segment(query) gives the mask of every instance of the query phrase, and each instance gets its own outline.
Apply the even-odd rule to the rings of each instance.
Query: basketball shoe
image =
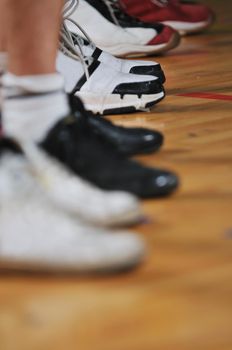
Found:
[[[122,231],[113,232],[102,228],[93,227],[82,222],[77,217],[66,212],[50,202],[36,182],[28,162],[19,147],[10,140],[2,139],[0,143],[0,225],[0,268],[26,271],[90,273],[106,273],[126,270],[136,266],[143,260],[146,248],[143,240],[135,234]],[[90,200],[94,200],[93,196]]]
[[[154,0],[120,0],[123,7],[128,14],[137,18],[147,23],[151,24],[156,22],[160,22],[166,25],[170,26],[176,30],[182,35],[197,33],[206,29],[213,23],[214,17],[213,11],[205,5],[196,3],[191,1],[190,2],[181,0],[168,0],[164,1]]]
[[[158,78],[154,76],[142,75],[127,73],[123,73],[106,64],[99,61],[90,56],[86,57],[80,51],[81,47],[78,49],[69,30],[63,24],[63,29],[61,33],[61,41],[60,50],[57,60],[57,70],[62,74],[65,79],[65,89],[67,93],[80,97],[83,101],[87,109],[95,113],[104,114],[115,114],[143,110],[148,109],[164,98],[165,94],[164,89]]]
[[[155,130],[148,129],[141,127],[125,127],[113,124],[110,120],[106,119],[83,110],[81,116],[79,113],[79,118],[85,118],[86,123],[88,128],[94,133],[101,136],[103,138],[104,142],[108,142],[116,151],[123,155],[127,156],[131,156],[139,154],[149,153],[154,152],[159,150],[163,143],[164,139],[163,135],[159,132]],[[69,98],[71,107],[74,114],[78,111],[82,110],[83,105],[80,101],[76,96],[70,95]]]
[[[87,33],[98,47],[116,56],[145,56],[164,52],[177,46],[180,39],[178,33],[170,27],[160,24],[147,24],[127,15],[119,5],[119,2],[115,0],[79,0],[79,6],[71,16],[71,19],[75,20]],[[69,23],[69,28],[75,32],[78,30]]]
[[[166,196],[174,192],[178,186],[178,178],[174,173],[162,169],[146,167],[133,160],[129,160],[124,156],[115,150],[107,140],[106,138],[101,135],[94,132],[88,125],[87,118],[83,118],[78,116],[84,112],[80,107],[73,117],[69,117],[65,118],[56,124],[48,133],[44,140],[40,143],[40,147],[47,153],[57,159],[68,168],[79,176],[105,190],[116,190],[129,192],[143,198]]]

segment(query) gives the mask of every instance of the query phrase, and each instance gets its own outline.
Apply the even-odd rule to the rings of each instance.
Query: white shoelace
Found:
[[[84,55],[82,48],[84,44],[84,40],[80,36],[75,34],[75,38],[72,32],[68,28],[66,22],[70,22],[80,30],[91,46],[94,51],[96,47],[85,31],[79,26],[77,22],[70,18],[70,17],[74,12],[78,6],[79,0],[68,0],[64,8],[63,13],[63,21],[60,32],[60,49],[64,54],[73,59],[81,62],[87,79],[89,79],[89,75],[88,66],[95,60],[91,57]],[[78,49],[75,47],[78,46]]]
[[[72,14],[76,9],[79,3],[79,0],[66,0],[63,10],[63,16],[66,17],[70,16],[70,14]]]
[[[115,12],[114,7],[117,6],[118,6],[118,0],[103,0],[103,1],[107,7],[110,13],[111,17],[113,21],[117,26],[121,27],[121,26],[115,15]]]

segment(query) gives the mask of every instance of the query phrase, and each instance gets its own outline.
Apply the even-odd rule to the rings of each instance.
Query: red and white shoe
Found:
[[[182,35],[201,32],[210,26],[213,22],[215,17],[213,12],[210,8],[205,5],[193,2],[189,2],[184,0],[142,0],[120,0],[123,7],[128,14],[137,18],[143,21],[151,24],[155,22],[160,22],[166,25],[170,26],[176,30]]]
[[[113,55],[123,57],[128,56],[144,56],[162,53],[175,47],[179,44],[180,38],[179,34],[175,30],[168,26],[158,23],[154,23],[150,24],[137,20],[133,17],[126,14],[124,10],[120,6],[118,0],[80,0],[78,7],[70,17],[80,25],[96,45],[97,46]],[[76,28],[71,25],[68,27],[72,31],[76,32]],[[77,33],[81,35],[78,31]]]

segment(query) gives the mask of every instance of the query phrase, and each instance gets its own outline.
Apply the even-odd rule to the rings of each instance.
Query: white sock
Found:
[[[63,85],[64,85],[62,76],[57,73],[44,75],[24,76],[18,76],[8,73],[2,77],[4,101],[2,110],[3,120],[3,129],[5,134],[14,138],[21,142],[37,142],[41,141],[49,129],[61,118],[67,115],[69,111],[69,107],[66,95],[63,90]]]

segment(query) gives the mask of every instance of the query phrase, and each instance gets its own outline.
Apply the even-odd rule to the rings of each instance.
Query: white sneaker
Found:
[[[134,267],[143,259],[145,252],[145,246],[143,240],[136,235],[125,232],[111,232],[89,226],[80,221],[73,215],[69,215],[50,203],[37,184],[33,176],[28,169],[28,163],[23,156],[10,146],[12,150],[8,147],[8,151],[1,149],[0,170],[0,268],[39,271],[69,271],[85,273],[118,271]]]
[[[139,21],[123,12],[117,4],[117,1],[107,0],[80,0],[79,3],[78,8],[67,13],[72,13],[70,18],[77,22],[84,30],[95,44],[103,50],[117,56],[144,56],[164,52],[173,48],[179,44],[180,38],[179,34],[173,29],[162,24],[149,24]],[[69,29],[74,32],[82,35],[79,30],[69,22]]]
[[[84,180],[68,170],[62,164],[46,154],[43,150],[31,144],[25,147],[27,156],[33,169],[35,176],[49,199],[62,210],[76,215],[85,222],[100,226],[116,226],[131,225],[139,222],[143,217],[139,201],[135,196],[127,192],[115,191],[104,191]]]
[[[76,42],[64,23],[62,34],[61,45],[62,52],[59,52],[57,60],[57,70],[65,77],[65,88],[66,92],[80,97],[85,104],[86,108],[96,113],[103,114],[129,112],[149,108],[164,98],[165,95],[163,87],[158,78],[153,76],[124,73],[113,68],[108,65],[96,60],[92,57],[86,57],[81,54]]]
[[[135,224],[141,220],[142,214],[138,199],[133,195],[126,192],[112,191],[107,191],[101,190],[74,174],[70,172],[53,158],[46,155],[44,151],[35,146],[25,146],[27,149],[27,159],[31,160],[27,162],[27,173],[32,172],[34,177],[37,181],[37,186],[40,186],[45,196],[63,211],[77,216],[82,220],[98,226],[118,226]],[[26,165],[26,160],[24,157],[24,162]]]

